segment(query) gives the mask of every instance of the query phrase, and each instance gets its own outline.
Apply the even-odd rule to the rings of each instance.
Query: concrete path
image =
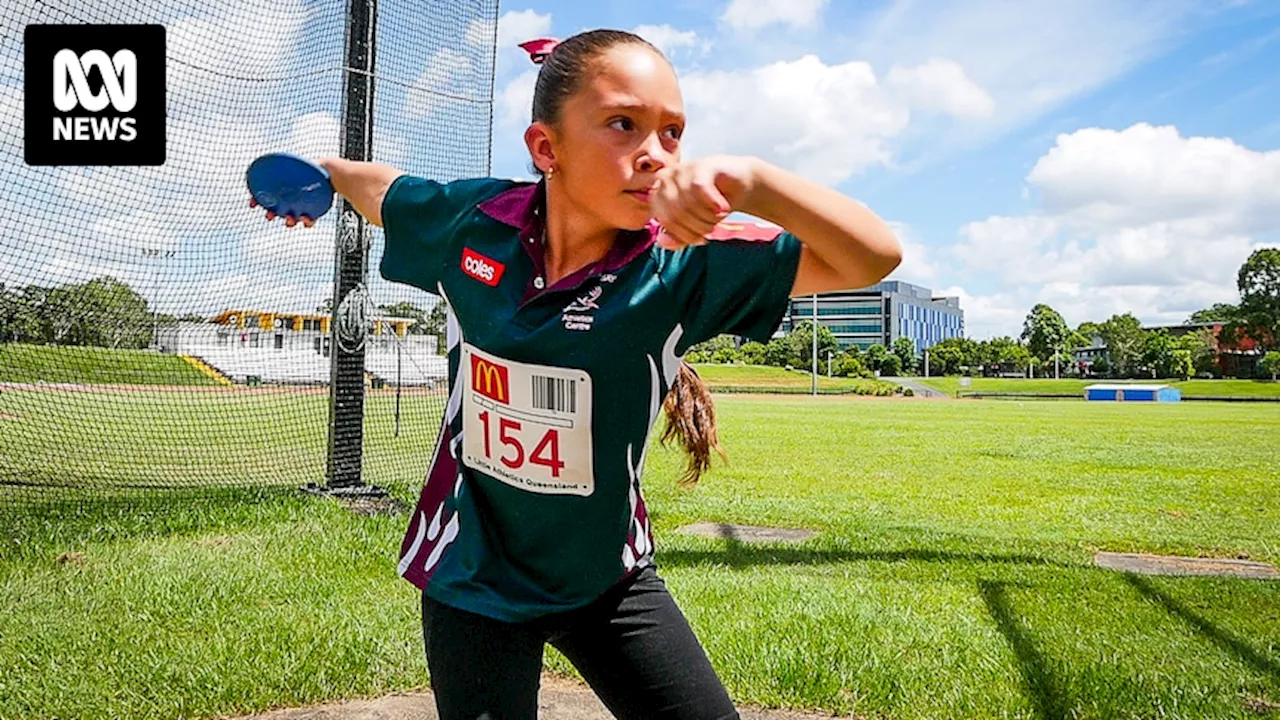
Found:
[[[910,388],[914,392],[916,397],[931,398],[937,398],[950,399],[949,395],[926,385],[917,378],[903,377],[884,376],[879,379],[889,382],[894,383],[906,388]]]
[[[359,700],[300,708],[280,710],[258,715],[243,716],[234,720],[438,720],[433,697],[430,693],[399,693],[372,700]],[[539,699],[539,720],[608,720],[612,717],[589,688],[571,680],[552,676],[544,676]],[[743,720],[807,720],[830,719],[829,715],[810,714],[781,711],[770,711],[742,708],[740,712]]]

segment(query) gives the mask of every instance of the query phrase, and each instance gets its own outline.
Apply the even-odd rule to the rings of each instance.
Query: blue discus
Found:
[[[285,153],[271,153],[260,156],[252,162],[246,172],[246,180],[250,193],[259,205],[279,216],[292,216],[299,219],[304,215],[314,220],[328,212],[332,205],[334,192],[328,171],[316,164],[296,155]]]

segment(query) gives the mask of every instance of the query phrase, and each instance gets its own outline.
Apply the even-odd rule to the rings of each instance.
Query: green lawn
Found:
[[[1280,699],[1280,582],[1126,576],[1089,565],[1095,548],[1280,560],[1280,406],[1217,404],[1148,406],[1071,403],[922,403],[839,399],[719,397],[721,436],[731,457],[689,492],[676,487],[681,456],[655,448],[646,471],[646,491],[659,543],[659,566],[736,701],[883,718],[1257,718]],[[174,497],[166,512],[145,521],[113,505],[56,520],[46,511],[6,520],[0,580],[0,717],[205,717],[428,687],[421,645],[418,597],[394,571],[405,518],[355,516],[328,503],[278,493],[251,497],[229,493],[195,500]],[[800,546],[750,546],[683,535],[675,529],[696,519],[811,527],[822,535]],[[313,417],[322,405],[294,397],[305,409],[247,403],[221,412],[227,425],[248,429]],[[284,472],[312,450],[250,447],[252,462]],[[388,453],[386,415],[379,408],[371,419],[371,454]],[[0,458],[8,459],[13,423],[0,422]],[[75,454],[43,458],[55,474]],[[563,659],[551,651],[548,666],[570,673]],[[142,431],[113,427],[96,431],[133,437]],[[396,476],[371,459],[373,478]],[[219,431],[206,442],[223,444],[236,433]],[[412,487],[393,483],[401,497],[412,498]],[[137,463],[139,479],[155,472]],[[56,561],[67,550],[83,558]]]
[[[215,385],[213,381],[177,356],[142,350],[116,350],[105,348],[14,344],[0,343],[0,381],[27,383],[35,382],[116,385],[177,385],[188,386]]]
[[[767,366],[731,365],[721,364],[694,364],[695,369],[714,392],[748,392],[753,390],[763,392],[806,393],[812,390],[812,378],[810,372]],[[874,395],[891,395],[898,389],[894,384],[882,381],[857,378],[829,378],[819,375],[819,392],[830,393],[844,393]]]
[[[1174,381],[1124,381],[1063,379],[971,378],[971,388],[959,388],[959,377],[950,376],[938,378],[918,379],[923,383],[954,396],[959,389],[965,392],[1058,394],[1070,394],[1083,397],[1083,390],[1086,386],[1098,383],[1132,382],[1168,384],[1179,389],[1184,396],[1219,397],[1280,397],[1280,383],[1263,380],[1239,380],[1235,379]]]
[[[158,389],[122,389],[90,392],[7,390],[0,393],[0,507],[5,504],[4,482],[41,487],[64,485],[72,498],[84,488],[104,489],[108,495],[132,488],[273,485],[296,487],[324,480],[330,403],[327,395],[304,391],[174,392]],[[393,392],[370,392],[365,399],[365,469],[376,483],[400,488],[406,495],[420,483],[435,442],[445,399],[442,395],[405,394],[401,401],[400,435],[396,437]]]

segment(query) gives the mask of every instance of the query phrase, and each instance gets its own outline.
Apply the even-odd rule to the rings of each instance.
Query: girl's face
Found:
[[[650,220],[649,191],[655,184],[657,171],[680,161],[680,142],[685,123],[682,97],[674,70],[664,58],[641,44],[616,45],[591,61],[589,73],[575,94],[565,100],[553,146],[556,172],[554,179],[577,206],[596,216],[597,221],[611,228],[640,229]]]

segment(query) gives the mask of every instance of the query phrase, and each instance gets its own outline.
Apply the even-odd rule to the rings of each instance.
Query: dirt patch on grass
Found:
[[[798,528],[782,528],[703,522],[680,527],[679,532],[721,539],[729,539],[752,543],[778,542],[797,543],[816,537],[819,533],[813,530]]]
[[[1127,572],[1152,575],[1175,575],[1228,576],[1255,579],[1280,579],[1280,571],[1270,564],[1240,559],[1205,558],[1131,553],[1098,552],[1095,556],[1095,564],[1100,567]]]
[[[396,693],[381,698],[356,700],[299,708],[277,710],[263,714],[239,717],[230,720],[438,720],[434,699],[431,693]],[[544,720],[608,720],[613,717],[589,688],[573,679],[550,675],[543,675],[538,701],[538,717]],[[746,708],[739,708],[742,720],[814,720],[831,717],[830,715]]]
[[[58,564],[62,564],[83,565],[86,560],[85,554],[81,552],[71,551],[67,551],[59,554],[55,560]]]

